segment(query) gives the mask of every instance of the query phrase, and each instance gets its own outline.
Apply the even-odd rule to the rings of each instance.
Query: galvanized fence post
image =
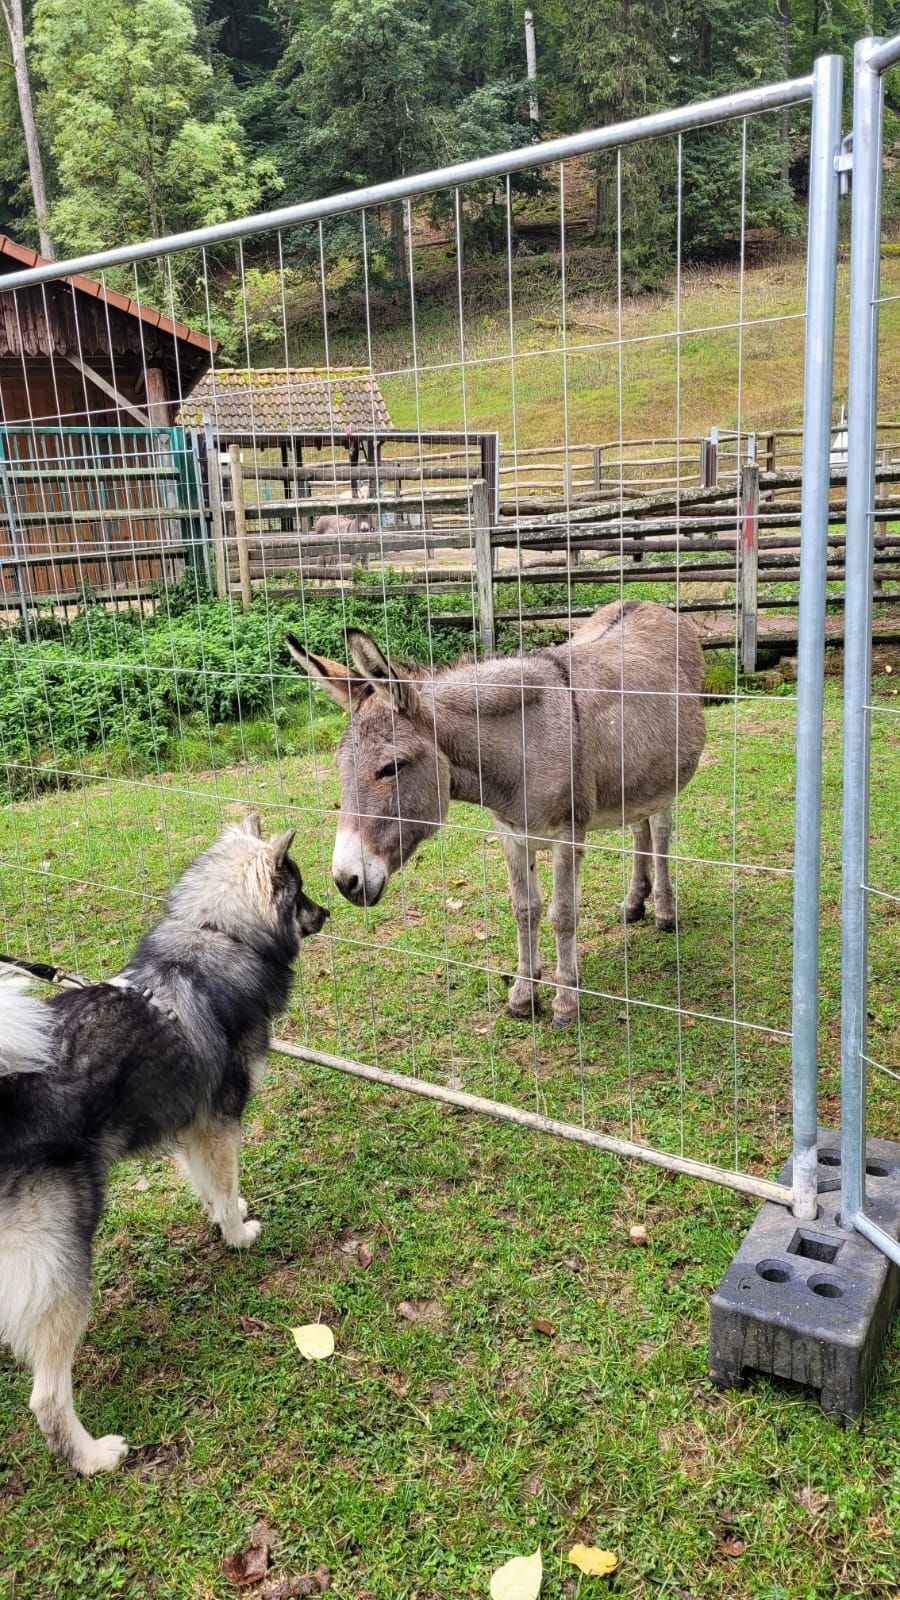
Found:
[[[900,1263],[899,1244],[865,1217],[866,1117],[867,918],[870,726],[867,708],[871,679],[872,590],[873,579],[878,317],[880,277],[883,80],[872,59],[881,41],[867,38],[856,45],[854,62],[853,160],[848,415],[848,457],[846,522],[841,959],[841,1215],[845,1226],[854,1226]]]
[[[836,165],[841,143],[842,59],[832,54],[815,62],[809,189],[799,600],[794,869],[792,997],[793,1211],[798,1218],[811,1221],[817,1213],[817,1063],[819,931],[819,876],[825,613],[836,280],[839,180]]]

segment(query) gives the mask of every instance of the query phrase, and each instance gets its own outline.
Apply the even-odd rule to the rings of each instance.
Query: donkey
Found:
[[[360,533],[372,532],[371,520],[357,516],[349,518],[339,514],[326,514],[318,517],[314,525],[314,535],[331,538]]]
[[[518,971],[507,996],[510,1014],[530,1019],[539,1007],[541,888],[534,860],[538,847],[552,850],[553,889],[549,915],[558,948],[552,1021],[563,1027],[578,1017],[577,888],[587,832],[630,824],[634,835],[633,870],[622,913],[627,924],[641,919],[651,890],[657,927],[674,931],[675,909],[668,864],[672,802],[696,771],[706,736],[702,705],[705,663],[694,624],[654,602],[628,602],[602,606],[560,646],[438,670],[390,663],[369,635],[351,628],[346,636],[353,669],[313,654],[288,634],[287,647],[298,666],[352,716],[335,755],[341,779],[341,807],[331,865],[340,892],[356,906],[377,905],[389,879],[445,821],[452,798],[489,808],[505,854],[518,937]]]

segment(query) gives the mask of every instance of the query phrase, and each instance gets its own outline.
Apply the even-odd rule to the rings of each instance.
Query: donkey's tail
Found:
[[[41,1002],[30,996],[25,990],[25,980],[17,975],[4,975],[0,976],[0,1076],[44,1071],[51,1058],[54,1021],[52,1012]]]

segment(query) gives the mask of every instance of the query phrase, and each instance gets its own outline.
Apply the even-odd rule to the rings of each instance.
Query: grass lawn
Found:
[[[240,1258],[224,1250],[167,1162],[153,1159],[117,1171],[97,1250],[98,1307],[75,1371],[83,1418],[92,1432],[123,1431],[134,1450],[117,1477],[81,1482],[47,1454],[27,1411],[27,1376],[0,1354],[0,1592],[5,1600],[109,1596],[215,1600],[235,1592],[221,1569],[262,1517],[273,1532],[270,1580],[326,1565],[339,1600],[453,1600],[486,1595],[493,1568],[542,1544],[547,1600],[566,1595],[791,1600],[896,1596],[900,1579],[900,1340],[894,1331],[863,1426],[842,1431],[826,1421],[810,1396],[759,1380],[741,1393],[716,1393],[706,1379],[707,1301],[755,1210],[736,1196],[277,1059],[247,1122],[243,1188],[266,1227],[258,1247]],[[624,870],[619,839],[597,834],[586,868],[582,929],[586,994],[580,1030],[514,1024],[501,1010],[515,944],[499,852],[477,811],[455,807],[449,825],[366,918],[332,896],[327,878],[337,787],[329,756],[340,724],[319,716],[312,753],[212,771],[101,778],[7,807],[0,820],[2,935],[6,948],[109,974],[122,960],[174,875],[224,820],[256,804],[268,826],[298,825],[296,852],[312,895],[333,905],[328,935],[306,945],[286,1036],[516,1102],[720,1162],[774,1175],[788,1148],[793,700],[779,694],[710,706],[708,750],[679,812],[679,939],[639,926],[625,938],[614,913]],[[837,1119],[840,693],[828,680],[823,858],[822,1121]],[[874,719],[871,882],[897,893],[895,825],[900,736],[895,715]],[[898,1062],[897,904],[872,905],[870,1053]],[[321,1318],[336,1330],[336,1357],[308,1365],[293,1347],[289,1327]],[[617,1552],[613,1578],[579,1578],[564,1557],[578,1539]],[[897,1135],[896,1084],[877,1074],[871,1086],[871,1132]],[[893,673],[877,679],[879,703],[895,709]],[[628,1246],[633,1223],[647,1226],[647,1248]]]

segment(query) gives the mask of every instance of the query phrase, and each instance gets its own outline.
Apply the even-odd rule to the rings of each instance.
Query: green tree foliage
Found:
[[[36,0],[33,27],[33,58],[42,83],[38,106],[56,173],[58,196],[54,209],[54,227],[61,246],[79,251],[190,226],[213,223],[256,206],[275,176],[271,163],[247,160],[241,125],[232,108],[215,104],[213,70],[199,51],[197,23],[187,0]]]
[[[601,126],[655,111],[669,103],[672,74],[670,56],[673,26],[670,3],[653,0],[570,0],[567,52],[581,124]],[[596,220],[597,235],[613,247],[621,223],[622,235],[622,267],[628,288],[654,281],[664,269],[668,244],[671,240],[674,191],[671,144],[646,143],[624,150],[621,160],[605,158],[597,163]]]

